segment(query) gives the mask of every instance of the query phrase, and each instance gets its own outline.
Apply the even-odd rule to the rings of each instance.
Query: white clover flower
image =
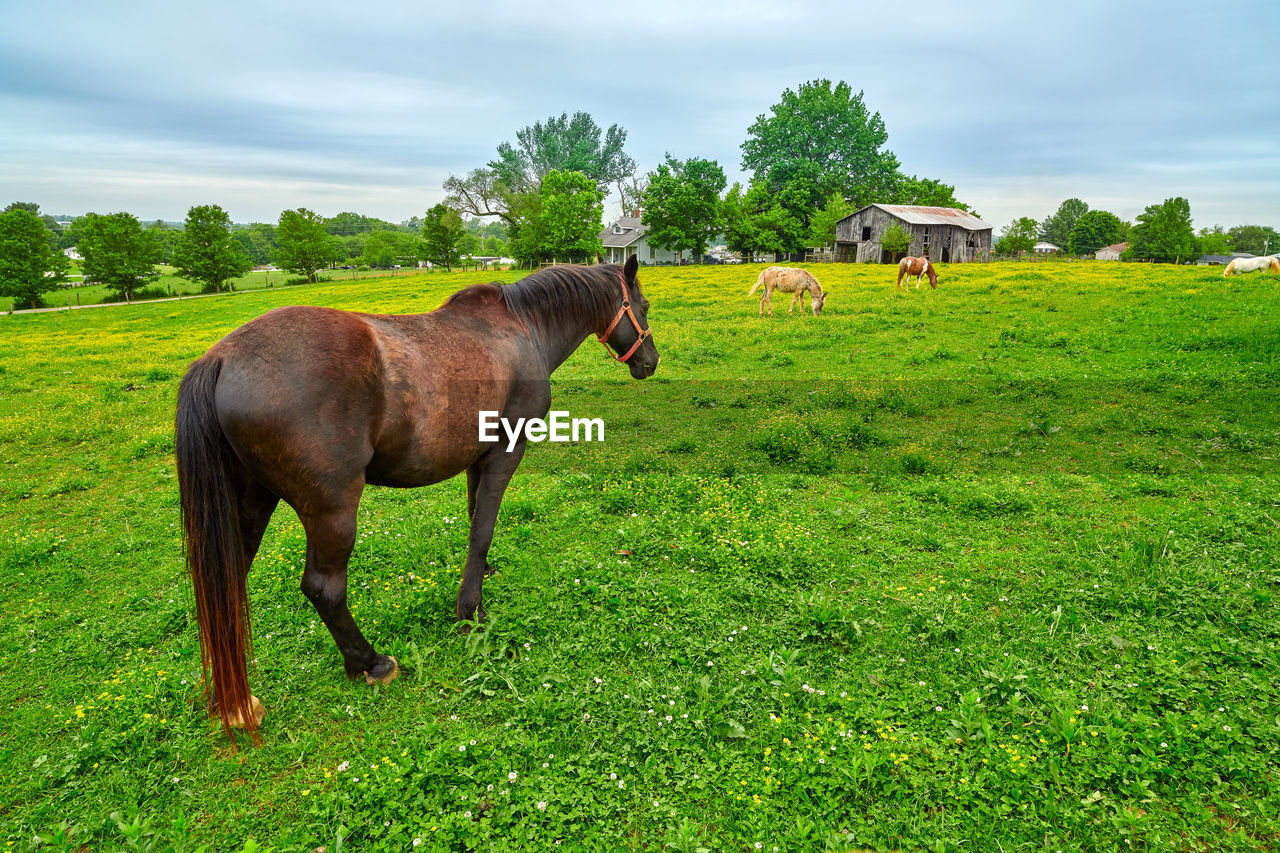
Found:
[[[537,808],[541,811],[545,811],[547,805],[546,801],[539,801],[537,804]]]

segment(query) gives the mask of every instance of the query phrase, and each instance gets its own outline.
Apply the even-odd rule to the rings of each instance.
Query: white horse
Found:
[[[1256,271],[1265,271],[1280,275],[1280,259],[1272,256],[1249,258],[1236,258],[1227,264],[1223,274],[1224,278],[1233,273],[1241,274]]]

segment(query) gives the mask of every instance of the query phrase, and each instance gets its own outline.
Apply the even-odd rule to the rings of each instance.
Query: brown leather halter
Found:
[[[647,328],[642,328],[630,306],[629,292],[626,283],[624,274],[619,273],[619,280],[621,285],[623,297],[622,305],[603,335],[597,335],[598,339],[604,346],[609,355],[619,361],[625,363],[635,352],[645,339],[651,336],[651,330]],[[637,333],[637,339],[626,353],[622,355],[616,355],[608,343],[608,338],[624,315],[629,317]]]

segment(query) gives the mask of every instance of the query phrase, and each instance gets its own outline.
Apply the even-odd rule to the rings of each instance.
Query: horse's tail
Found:
[[[747,295],[749,296],[755,293],[763,284],[765,280],[765,272],[761,272],[754,286],[750,290]]]
[[[222,365],[221,360],[202,358],[193,364],[179,386],[175,426],[175,448],[182,520],[186,539],[186,559],[193,583],[206,692],[212,682],[213,699],[229,737],[231,725],[248,728],[253,735],[258,725],[248,684],[246,662],[249,640],[249,618],[246,585],[247,568],[233,466],[237,459],[223,432],[214,405],[215,390]]]

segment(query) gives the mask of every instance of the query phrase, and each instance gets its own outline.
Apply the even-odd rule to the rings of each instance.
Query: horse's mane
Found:
[[[571,266],[552,267],[538,271],[514,283],[501,286],[499,290],[509,310],[526,323],[543,319],[566,319],[572,322],[590,324],[613,313],[621,296],[621,268],[614,263],[589,267]]]

